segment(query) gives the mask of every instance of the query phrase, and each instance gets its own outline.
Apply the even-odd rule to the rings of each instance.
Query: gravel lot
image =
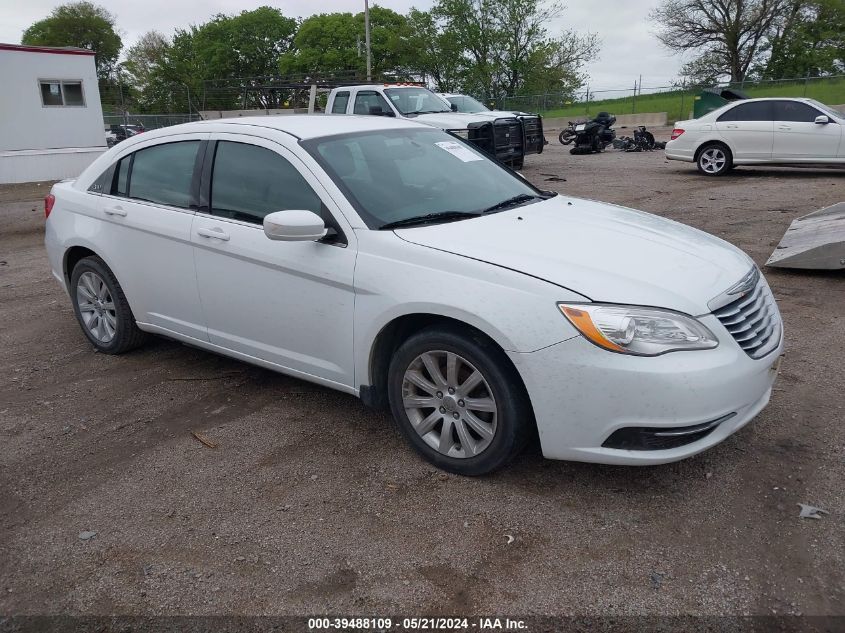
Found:
[[[845,274],[766,271],[786,321],[787,351],[771,404],[753,423],[714,449],[681,463],[644,469],[545,461],[534,447],[503,472],[475,480],[437,472],[405,446],[385,414],[368,411],[355,398],[161,339],[121,358],[95,354],[75,322],[69,301],[51,277],[43,247],[43,198],[49,185],[0,186],[0,510],[0,614],[503,614],[534,615],[729,614],[845,614],[845,371]],[[540,187],[647,210],[709,231],[748,251],[761,266],[793,218],[845,198],[845,170],[743,168],[719,180],[699,176],[692,165],[666,162],[662,152],[573,156],[553,138],[545,153],[528,159],[524,175]],[[829,510],[821,520],[799,519],[799,502]],[[193,438],[192,429],[219,444],[212,450]]]

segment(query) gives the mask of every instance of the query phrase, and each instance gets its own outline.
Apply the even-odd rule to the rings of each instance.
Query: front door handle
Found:
[[[779,125],[778,129],[783,131],[787,131],[792,129],[791,126],[782,126],[784,125],[780,126]]]
[[[123,217],[127,216],[127,211],[122,208],[123,207],[119,206],[104,208],[104,214],[112,216],[119,216]]]
[[[223,230],[219,228],[209,229],[201,228],[196,231],[198,235],[206,238],[210,238],[217,239],[223,241],[229,241],[230,237],[227,233],[223,232]]]

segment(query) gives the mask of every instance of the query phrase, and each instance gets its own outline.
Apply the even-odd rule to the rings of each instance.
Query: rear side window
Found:
[[[380,107],[385,114],[393,111],[382,96],[377,91],[364,91],[358,92],[355,99],[354,114],[362,114],[369,115],[371,107]]]
[[[718,119],[719,122],[728,121],[772,121],[771,106],[772,102],[766,101],[759,102],[743,103],[723,113]]]
[[[820,116],[822,113],[805,103],[792,101],[776,101],[774,106],[775,110],[774,120],[778,121],[793,122],[805,122],[814,123],[816,117]]]
[[[201,141],[183,141],[159,145],[140,150],[134,153],[131,165],[131,171],[128,178],[128,196],[132,198],[176,207],[187,208],[191,202],[191,187],[196,156]],[[126,158],[123,158],[116,175],[116,187],[119,195],[126,195],[120,193],[121,172]]]
[[[321,215],[321,200],[294,166],[279,154],[265,148],[237,142],[221,141],[217,143],[212,174],[210,208],[213,215],[261,224],[268,213],[283,210],[309,210]]]
[[[113,195],[128,197],[128,180],[129,168],[131,161],[131,155],[120,160],[115,171],[112,192]]]
[[[350,93],[348,91],[336,93],[333,103],[331,113],[346,114],[347,105],[349,100]]]

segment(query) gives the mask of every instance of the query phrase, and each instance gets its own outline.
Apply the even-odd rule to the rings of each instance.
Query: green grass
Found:
[[[508,107],[519,107],[536,111],[540,109],[544,117],[576,118],[606,110],[616,115],[651,112],[667,112],[670,122],[689,118],[692,111],[695,96],[699,91],[678,91],[639,95],[634,102],[631,96],[620,98],[578,103],[559,108],[542,110],[542,97],[515,98]],[[812,79],[806,82],[802,80],[745,86],[742,90],[751,97],[806,97],[815,99],[829,105],[845,104],[845,77],[826,79]],[[523,98],[526,102],[520,103]]]

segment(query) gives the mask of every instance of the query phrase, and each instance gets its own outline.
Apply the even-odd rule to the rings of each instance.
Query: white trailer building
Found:
[[[0,183],[31,182],[75,177],[106,149],[103,118],[93,52],[85,49],[0,44]]]

